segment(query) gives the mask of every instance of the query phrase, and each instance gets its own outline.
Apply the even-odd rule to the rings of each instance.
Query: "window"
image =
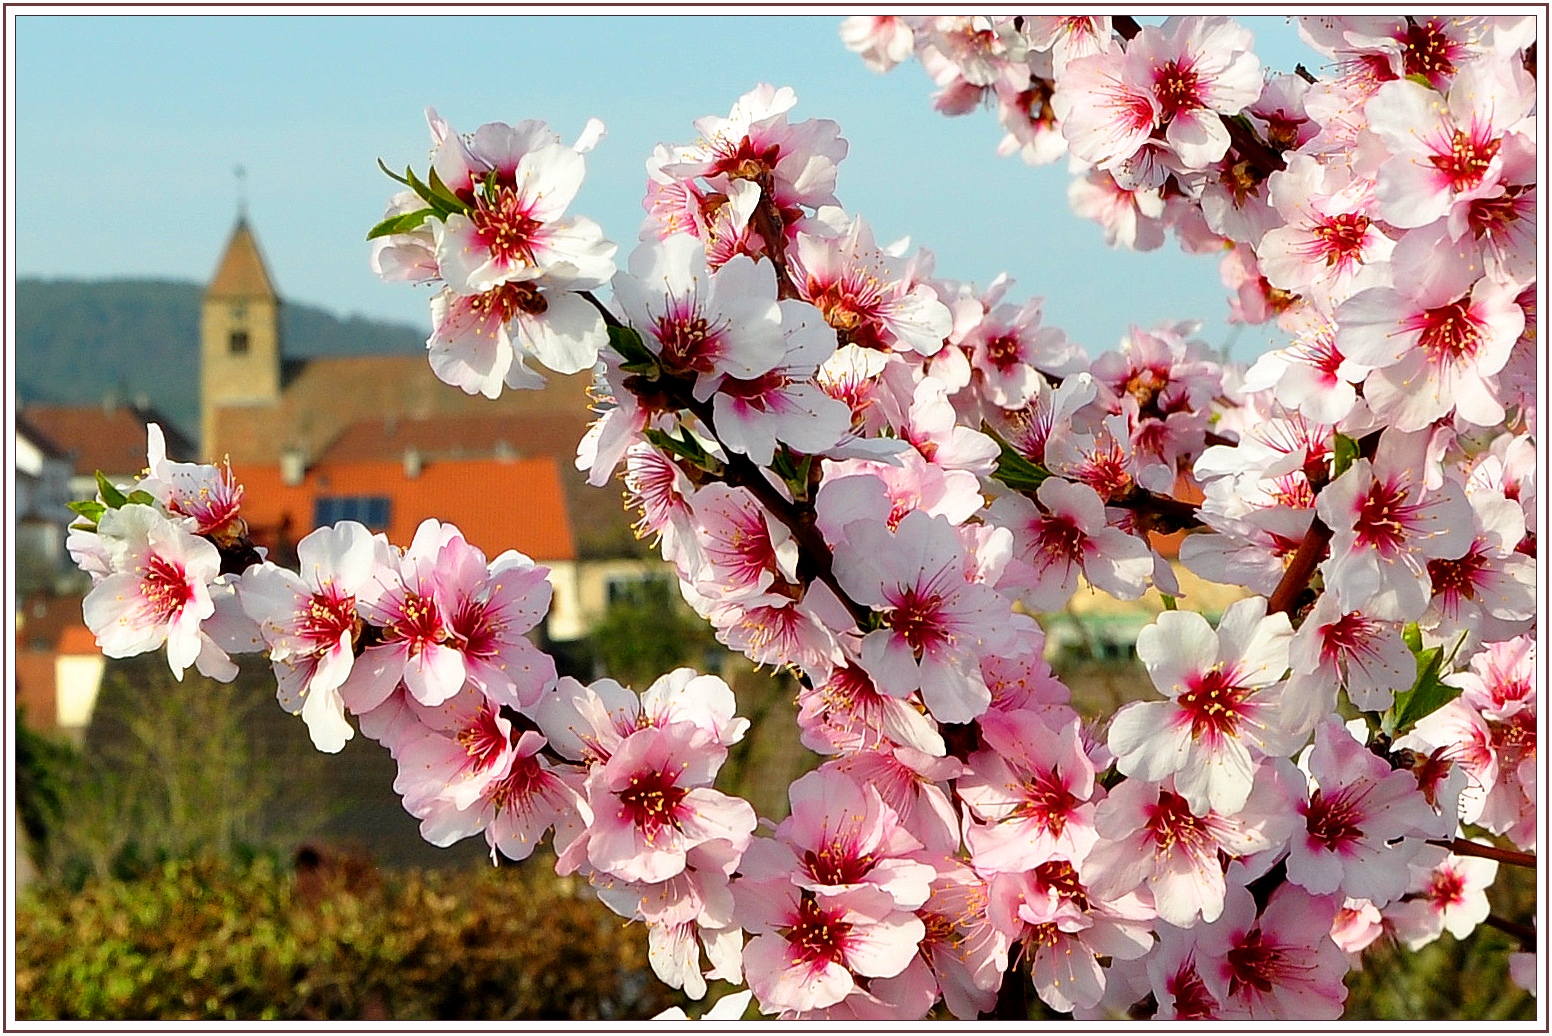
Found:
[[[229,352],[233,355],[246,355],[249,350],[249,333],[245,330],[233,330],[229,336]]]
[[[610,576],[606,581],[607,605],[612,606],[621,604],[642,607],[666,607],[672,603],[671,587],[666,577],[654,574]]]
[[[386,531],[390,520],[390,498],[381,496],[354,496],[350,497],[320,497],[315,502],[314,525],[318,527],[331,526],[339,521],[351,520],[359,522],[374,531]]]

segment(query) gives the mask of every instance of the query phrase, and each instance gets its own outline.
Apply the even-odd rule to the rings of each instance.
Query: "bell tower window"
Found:
[[[234,355],[246,355],[249,351],[249,333],[245,330],[233,330],[229,336],[229,354]]]

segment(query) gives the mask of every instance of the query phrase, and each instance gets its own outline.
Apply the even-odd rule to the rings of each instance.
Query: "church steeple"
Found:
[[[277,404],[280,392],[280,357],[279,298],[255,238],[244,215],[240,214],[222,257],[203,297],[201,326],[201,452],[209,459],[218,461],[225,448],[220,441],[216,410],[227,407]]]

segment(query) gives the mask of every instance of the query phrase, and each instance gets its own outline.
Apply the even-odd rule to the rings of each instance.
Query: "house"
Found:
[[[281,300],[250,225],[239,218],[203,299],[201,323],[201,432],[204,458],[226,458],[245,491],[243,506],[257,542],[280,555],[313,528],[349,517],[386,532],[400,547],[408,544],[420,519],[433,516],[456,525],[489,556],[514,548],[551,568],[556,591],[547,633],[555,641],[577,641],[628,583],[663,577],[663,566],[635,537],[618,490],[589,487],[574,465],[575,449],[590,423],[590,374],[552,375],[542,390],[508,391],[493,401],[439,382],[424,357],[384,356],[327,357],[301,361],[286,357],[280,331]]]
[[[357,520],[401,548],[409,546],[420,523],[430,517],[455,524],[467,540],[491,558],[513,548],[550,569],[554,594],[546,631],[551,640],[574,640],[586,634],[586,622],[580,606],[576,548],[557,465],[552,456],[517,459],[438,458],[426,461],[410,452],[402,461],[360,460],[323,460],[298,473],[279,465],[246,465],[237,475],[244,488],[243,512],[255,543],[268,549],[281,564],[295,564],[295,543],[312,530],[342,520]]]

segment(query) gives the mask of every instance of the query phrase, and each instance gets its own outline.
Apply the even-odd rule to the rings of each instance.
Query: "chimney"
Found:
[[[306,462],[303,453],[298,449],[292,447],[284,450],[281,455],[280,462],[281,475],[283,484],[289,486],[299,485],[304,480],[306,469]]]
[[[409,479],[417,478],[421,472],[422,466],[422,456],[419,450],[413,446],[408,446],[403,453],[403,465],[405,477]]]

